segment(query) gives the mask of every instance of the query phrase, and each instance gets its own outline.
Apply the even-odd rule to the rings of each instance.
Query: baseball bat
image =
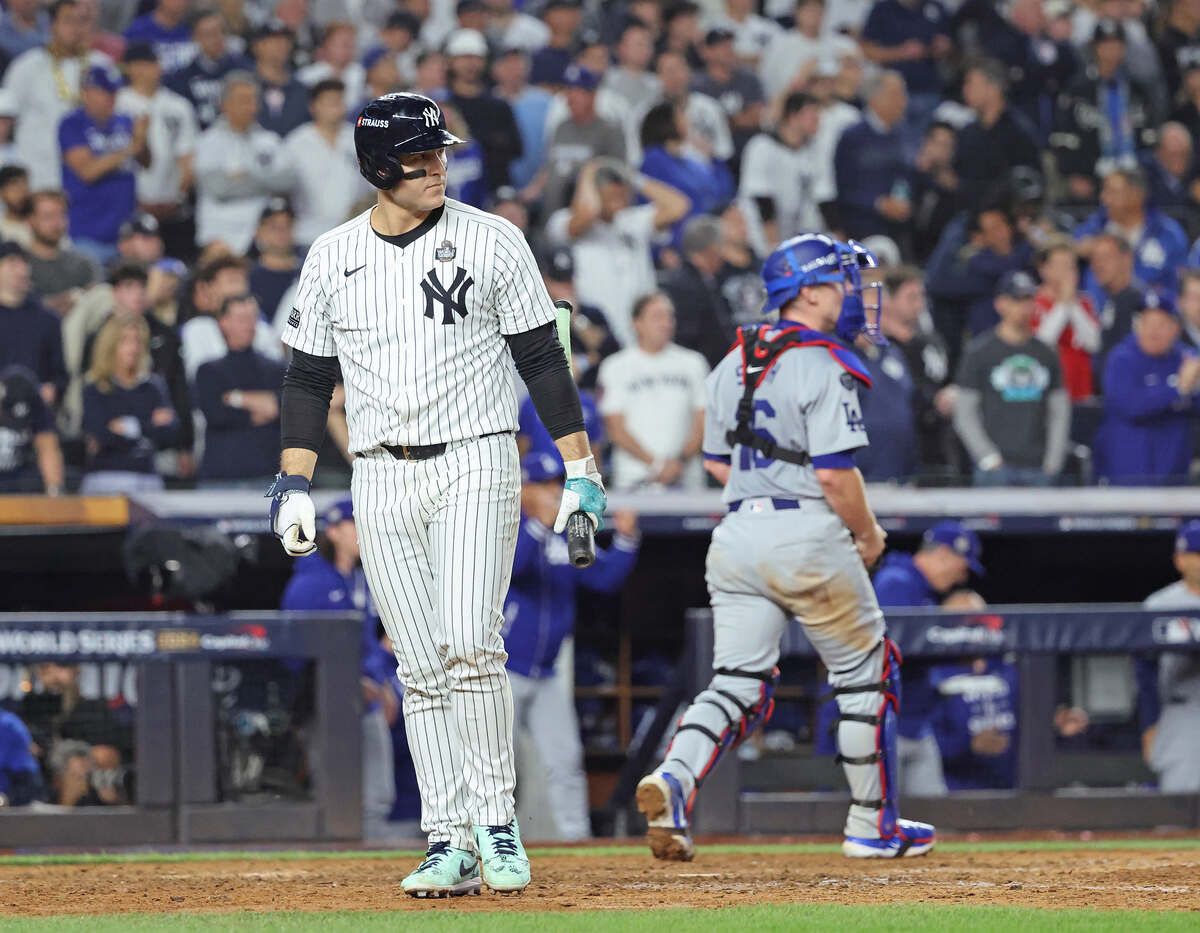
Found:
[[[569,516],[566,528],[569,560],[574,567],[583,569],[591,565],[595,559],[594,529],[591,521],[583,511],[576,511]],[[557,332],[569,365],[572,361],[571,353],[570,324],[573,309],[570,302],[562,299],[555,301]]]

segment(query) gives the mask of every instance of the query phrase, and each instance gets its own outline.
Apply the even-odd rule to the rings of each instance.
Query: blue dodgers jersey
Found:
[[[122,223],[133,213],[136,205],[136,184],[131,160],[123,166],[90,183],[86,182],[64,162],[62,166],[63,188],[68,200],[69,232],[73,238],[93,239],[106,243],[115,243]],[[116,114],[102,127],[97,124],[81,109],[68,114],[59,125],[58,135],[60,150],[64,155],[73,148],[85,147],[96,157],[124,150],[132,141],[133,121],[128,115]]]
[[[772,335],[782,327],[796,327],[821,345],[794,347],[783,352],[769,368],[754,394],[753,430],[784,448],[805,452],[811,457],[840,453],[866,447],[868,439],[858,393],[859,386],[870,380],[860,360],[826,335],[786,322],[771,330]],[[730,446],[725,433],[735,428],[737,406],[744,392],[742,347],[739,343],[715,368],[706,381],[707,399],[703,451],[707,457],[729,460],[732,470],[723,496],[726,503],[752,497],[821,498],[823,494],[813,466],[788,463],[741,445]]]
[[[930,669],[929,680],[935,695],[935,704],[931,719],[943,760],[943,769],[948,788],[952,790],[1003,789],[1015,786],[1017,737],[1017,672],[1015,664],[994,657],[979,664],[939,664]],[[993,731],[1004,737],[995,754],[983,754],[972,749],[972,740],[982,733]]]

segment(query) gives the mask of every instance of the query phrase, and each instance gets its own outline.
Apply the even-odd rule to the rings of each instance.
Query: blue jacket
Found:
[[[1016,666],[997,658],[986,660],[983,671],[977,673],[970,663],[938,664],[931,669],[929,679],[937,698],[932,719],[934,732],[942,755],[944,776],[949,790],[1002,789],[1015,787],[1016,770],[1018,687]],[[972,750],[971,743],[974,735],[994,729],[1008,738],[1007,748],[996,755],[981,755]]]
[[[195,375],[195,400],[206,421],[205,452],[199,470],[200,479],[246,479],[269,475],[277,468],[280,428],[278,420],[260,425],[253,425],[249,410],[228,406],[221,400],[224,393],[233,390],[268,390],[280,395],[286,368],[283,363],[267,358],[251,348],[229,353],[225,357],[202,364]]]
[[[904,481],[913,476],[916,470],[917,450],[914,399],[914,383],[903,354],[893,343],[881,349],[875,358],[870,352],[860,354],[872,380],[872,389],[859,392],[862,414],[870,444],[855,451],[855,463],[868,481]]]
[[[506,666],[516,674],[538,678],[551,677],[562,641],[572,632],[575,621],[575,594],[578,586],[600,593],[614,593],[621,587],[636,562],[639,541],[616,535],[609,549],[597,549],[595,563],[583,571],[570,566],[565,537],[554,534],[538,521],[522,516],[515,553],[512,580],[505,606],[504,640],[509,657]]]
[[[845,130],[837,144],[834,157],[838,207],[841,225],[848,235],[859,240],[878,233],[897,238],[905,231],[906,225],[892,223],[877,212],[874,204],[878,198],[891,194],[897,186],[911,187],[912,172],[904,157],[898,128],[882,134],[867,121],[863,121]]]
[[[691,203],[689,213],[672,227],[672,245],[678,249],[681,244],[682,230],[687,220],[695,215],[715,212],[732,198],[734,191],[733,179],[726,167],[718,161],[709,164],[681,155],[673,155],[662,146],[654,146],[645,151],[640,171],[646,176],[664,182],[687,195]]]
[[[181,425],[171,406],[165,387],[157,376],[151,376],[132,388],[127,388],[114,384],[108,392],[102,392],[97,385],[89,385],[84,389],[82,426],[85,435],[95,440],[98,449],[88,454],[87,471],[125,471],[151,474],[155,472],[155,455],[157,450],[170,447],[179,437]],[[173,419],[161,427],[152,422],[153,411],[160,408],[172,410]],[[112,432],[109,427],[111,420],[128,417],[131,430],[120,434]]]
[[[915,565],[912,555],[892,552],[886,555],[872,581],[880,607],[907,607],[934,607],[940,604],[939,595]],[[929,682],[927,666],[909,661],[903,665],[901,673],[902,688],[898,726],[899,735],[911,739],[919,739],[931,732],[930,719],[934,709],[935,694]]]
[[[0,793],[7,797],[10,805],[21,806],[44,796],[40,769],[30,750],[32,739],[29,731],[22,720],[12,713],[0,708]]]
[[[1164,357],[1150,357],[1139,348],[1135,334],[1129,334],[1113,349],[1106,360],[1103,373],[1105,415],[1094,442],[1097,475],[1116,485],[1165,485],[1186,482],[1192,451],[1190,419],[1200,413],[1200,396],[1182,397],[1172,383],[1186,352],[1179,341]]]
[[[1173,292],[1178,292],[1178,269],[1188,263],[1188,243],[1186,234],[1180,224],[1155,208],[1148,208],[1146,212],[1143,234],[1137,243],[1133,244],[1135,277],[1147,285],[1161,287]],[[1108,223],[1108,214],[1102,207],[1075,229],[1076,240],[1096,235],[1103,232]],[[1085,290],[1091,291],[1095,285],[1094,275],[1089,267],[1081,284]]]

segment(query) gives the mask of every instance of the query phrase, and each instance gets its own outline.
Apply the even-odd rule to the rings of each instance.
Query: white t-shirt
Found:
[[[289,189],[296,219],[294,236],[297,244],[308,246],[323,233],[343,223],[350,217],[355,202],[372,190],[360,174],[356,157],[353,127],[347,123],[340,126],[335,144],[331,147],[311,121],[295,129],[285,138],[275,158],[275,169],[281,179],[290,179],[292,183]]]
[[[147,97],[126,86],[117,93],[116,112],[128,115],[135,120],[147,114],[150,118],[147,141],[152,163],[147,167],[138,165],[136,171],[137,197],[140,202],[169,204],[178,203],[182,197],[179,159],[194,152],[198,131],[195,113],[191,104],[183,97],[165,88],[159,87],[152,97]]]
[[[799,69],[813,58],[821,58],[837,64],[844,55],[860,56],[859,48],[853,40],[843,35],[823,36],[813,40],[795,30],[782,33],[770,41],[760,61],[759,76],[768,98],[773,99],[785,90]]]
[[[601,363],[597,381],[600,413],[604,416],[619,414],[624,416],[625,427],[640,446],[657,458],[666,459],[678,457],[692,430],[696,413],[706,408],[705,382],[709,369],[703,355],[671,343],[660,353],[650,354],[635,345],[614,354]],[[648,466],[614,444],[612,451],[612,487],[628,489],[648,481]],[[697,455],[687,463],[679,485],[685,488],[702,488],[704,481],[701,459]]]
[[[774,201],[776,230],[780,241],[804,232],[820,232],[825,230],[825,222],[818,205],[833,199],[835,192],[831,169],[821,164],[815,138],[801,148],[791,148],[772,135],[761,132],[750,140],[744,151],[738,196],[744,203],[748,222],[760,232],[764,226],[755,198],[770,198]],[[768,249],[777,244],[766,243]]]
[[[599,219],[580,237],[573,239],[567,234],[571,208],[563,208],[551,215],[546,227],[546,235],[553,243],[571,246],[575,265],[574,282],[579,303],[597,306],[604,312],[614,337],[625,347],[636,343],[631,321],[632,309],[637,299],[657,288],[650,247],[654,231],[655,205],[648,204],[627,208],[617,213],[610,223]]]
[[[785,31],[776,21],[751,12],[743,21],[738,22],[725,15],[718,16],[706,21],[706,29],[720,28],[730,31],[734,34],[733,47],[738,59],[758,61],[771,41]]]

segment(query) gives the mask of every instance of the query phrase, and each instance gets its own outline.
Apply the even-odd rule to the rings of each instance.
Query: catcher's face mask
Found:
[[[851,240],[846,243],[838,243],[838,252],[845,284],[845,295],[836,330],[839,337],[851,343],[861,334],[865,334],[868,340],[877,345],[886,345],[886,338],[880,333],[879,324],[881,308],[882,282],[877,278],[878,261],[872,252],[856,241]]]

